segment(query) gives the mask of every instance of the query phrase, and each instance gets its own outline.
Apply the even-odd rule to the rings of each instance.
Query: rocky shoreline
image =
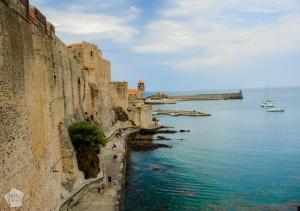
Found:
[[[172,145],[168,144],[158,143],[154,143],[157,141],[167,141],[178,140],[182,141],[185,139],[172,139],[168,137],[164,136],[161,135],[154,138],[154,135],[163,134],[173,134],[177,133],[190,132],[190,130],[184,130],[182,129],[178,131],[176,130],[165,129],[165,127],[159,127],[161,128],[151,129],[142,129],[139,131],[130,135],[127,143],[129,148],[130,148],[135,151],[149,151],[154,150],[160,148],[172,148]]]

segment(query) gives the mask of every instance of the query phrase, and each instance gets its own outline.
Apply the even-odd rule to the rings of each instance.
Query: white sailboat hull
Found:
[[[286,111],[282,108],[278,108],[274,107],[276,108],[271,108],[266,111],[270,112],[282,112]]]

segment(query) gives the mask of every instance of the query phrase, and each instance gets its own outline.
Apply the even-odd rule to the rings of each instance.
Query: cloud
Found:
[[[141,10],[138,8],[134,6],[130,6],[128,10],[123,14],[131,19],[134,19],[138,17],[141,13]]]
[[[53,22],[56,27],[56,30],[59,32],[81,35],[88,37],[90,35],[96,36],[100,39],[110,39],[116,42],[126,42],[129,40],[137,33],[135,29],[127,25],[126,26],[127,21],[126,19],[105,15],[82,14],[78,13],[73,13],[63,14],[57,11],[49,12],[49,19]]]
[[[194,0],[169,0],[169,9],[162,11],[162,15],[169,17],[180,16],[189,16],[193,15],[202,16],[209,16],[219,14],[225,11],[236,12],[241,12],[264,13],[278,13],[294,9],[294,6],[298,4],[297,0],[284,0],[286,1],[278,0],[221,0],[223,1],[215,0],[200,0],[202,1]]]
[[[144,35],[143,39],[141,43],[133,47],[134,51],[142,53],[147,52],[175,52],[179,49],[189,45],[188,43],[192,38],[192,34],[186,26],[179,22],[175,21],[165,21],[155,21],[151,23],[146,26]]]
[[[81,39],[76,41],[91,39],[102,40],[110,40],[116,43],[127,43],[131,41],[138,32],[137,28],[131,26],[131,22],[138,18],[141,12],[137,7],[130,5],[129,6],[123,5],[119,8],[121,0],[102,1],[96,0],[89,1],[77,0],[69,4],[65,3],[59,6],[54,3],[51,8],[48,7],[44,12],[48,20],[54,24],[58,33],[61,34],[63,39],[70,40],[71,36]]]
[[[260,56],[261,57],[267,55],[276,55],[290,52],[295,50],[300,49],[299,42],[300,44],[300,15],[295,15],[297,16],[284,17],[274,24],[259,26],[247,29],[226,28],[216,29],[204,35],[198,37],[199,40],[198,45],[201,41],[206,40],[205,53],[204,55],[195,55],[190,58],[177,62],[176,65],[179,68],[186,68],[191,69],[198,68],[202,66],[220,66],[238,64],[250,59]],[[197,38],[195,41],[195,46],[197,46]],[[212,40],[215,42],[210,42]]]
[[[146,25],[144,29],[144,36],[136,44],[132,49],[138,53],[148,54],[173,55],[175,58],[168,61],[164,61],[164,64],[169,64],[178,69],[185,70],[189,69],[194,70],[199,68],[229,66],[259,56],[278,54],[280,52],[287,52],[299,49],[300,37],[300,23],[299,2],[292,0],[280,1],[282,0],[254,0],[250,1],[244,0],[225,0],[221,1],[213,0],[170,0],[167,8],[160,10],[160,16]],[[182,55],[179,59],[177,55]]]

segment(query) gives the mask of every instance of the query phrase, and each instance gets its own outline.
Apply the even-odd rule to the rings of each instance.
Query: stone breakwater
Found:
[[[160,109],[152,111],[157,114],[155,115],[171,115],[171,116],[175,114],[177,116],[191,116],[196,117],[211,116],[211,114],[209,114],[197,111],[191,111],[175,110],[163,110]]]
[[[159,100],[163,99],[172,100],[172,102],[181,101],[188,101],[207,100],[230,100],[239,99],[239,100],[243,99],[243,95],[241,90],[240,92],[232,93],[228,93],[210,94],[204,94],[188,95],[170,96],[168,96],[162,93],[160,93],[156,95],[150,96],[149,99]]]
[[[78,168],[76,154],[68,133],[68,127],[77,121],[88,120],[96,122],[108,138],[117,128],[138,127],[146,128],[152,125],[151,107],[144,105],[143,101],[138,101],[138,103],[130,104],[128,94],[128,82],[112,82],[111,77],[111,69],[110,62],[103,58],[102,52],[96,45],[84,42],[66,46],[55,34],[55,28],[39,10],[24,0],[0,0],[0,140],[0,210],[10,208],[3,196],[14,187],[24,193],[22,210],[55,210],[70,194],[80,189],[87,182]]]

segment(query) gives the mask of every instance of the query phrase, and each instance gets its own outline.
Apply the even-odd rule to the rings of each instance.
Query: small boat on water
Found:
[[[261,107],[266,108],[271,108],[276,106],[274,104],[273,101],[269,100],[266,100],[261,106]]]
[[[281,107],[277,106],[272,108],[267,109],[267,112],[284,112],[285,110]]]
[[[170,113],[171,116],[179,116],[179,113]]]
[[[263,103],[261,105],[262,108],[271,108],[275,107],[275,106],[272,100],[270,100],[270,98],[268,96],[269,88],[267,87],[265,91],[263,99]]]
[[[269,112],[283,112],[285,111],[282,107],[275,105],[273,101],[268,99],[266,99],[266,92],[267,94],[268,89],[267,87],[264,98],[265,99],[267,100],[264,100],[263,104],[261,106],[262,108],[266,108],[266,111]]]
[[[152,112],[152,115],[157,115],[159,113],[157,112]]]

